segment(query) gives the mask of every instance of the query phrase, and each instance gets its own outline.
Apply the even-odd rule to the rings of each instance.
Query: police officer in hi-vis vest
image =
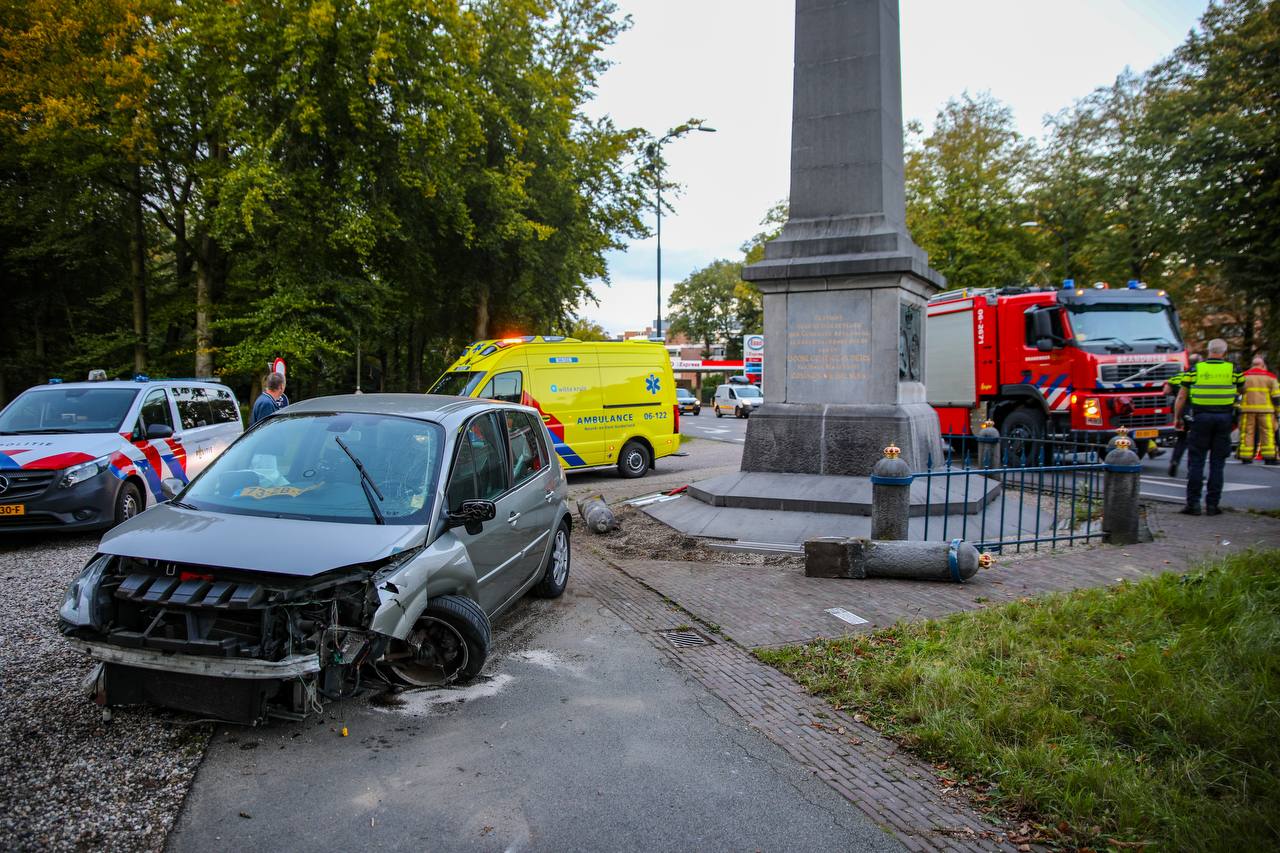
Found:
[[[1178,378],[1179,393],[1175,403],[1175,423],[1181,428],[1185,409],[1189,402],[1193,416],[1188,427],[1188,477],[1186,505],[1180,512],[1190,515],[1201,515],[1201,492],[1204,481],[1204,465],[1206,454],[1209,459],[1208,485],[1204,495],[1205,512],[1209,515],[1219,515],[1225,463],[1231,451],[1231,434],[1234,427],[1234,412],[1238,391],[1244,380],[1233,364],[1224,360],[1228,345],[1221,339],[1214,339],[1207,344],[1207,357]]]

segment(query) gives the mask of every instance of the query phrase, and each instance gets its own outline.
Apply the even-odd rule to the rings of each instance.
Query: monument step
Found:
[[[713,507],[862,516],[870,516],[872,509],[872,484],[868,478],[847,476],[760,472],[735,472],[688,485],[688,495],[698,501]],[[994,480],[975,474],[957,474],[947,478],[920,478],[911,484],[911,513],[912,518],[922,518],[927,511],[931,516],[975,514],[999,495],[1002,486]]]

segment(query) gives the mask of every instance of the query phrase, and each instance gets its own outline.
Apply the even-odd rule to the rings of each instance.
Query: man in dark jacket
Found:
[[[285,377],[277,372],[273,372],[265,379],[263,391],[254,403],[251,414],[251,426],[289,404],[289,400],[285,394]]]

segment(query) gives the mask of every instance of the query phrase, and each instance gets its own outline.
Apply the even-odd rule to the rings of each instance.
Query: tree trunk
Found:
[[[196,309],[195,332],[195,375],[199,378],[212,377],[211,297],[212,287],[212,241],[206,233],[198,238],[198,250],[196,254]]]
[[[408,350],[409,391],[419,394],[422,390],[422,364],[424,344],[423,322],[421,317],[415,314],[411,322]]]
[[[481,290],[475,309],[473,340],[478,341],[488,339],[490,315],[489,308],[489,292],[487,287]]]
[[[145,271],[145,256],[146,250],[141,169],[135,166],[132,177],[132,191],[130,197],[131,230],[130,251],[134,344],[134,370],[140,374],[147,370],[149,336]]]

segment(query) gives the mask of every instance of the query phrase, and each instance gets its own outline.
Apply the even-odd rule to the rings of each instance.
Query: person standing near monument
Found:
[[[1184,425],[1183,413],[1189,403],[1193,417],[1188,428],[1188,480],[1185,507],[1179,512],[1189,515],[1201,515],[1201,492],[1204,485],[1204,464],[1207,455],[1209,462],[1208,483],[1204,493],[1205,514],[1218,515],[1221,511],[1219,505],[1222,491],[1226,458],[1230,453],[1237,392],[1245,378],[1225,358],[1227,343],[1221,339],[1213,339],[1206,345],[1207,357],[1192,369],[1179,377],[1179,390],[1174,413],[1176,425]]]
[[[284,376],[277,372],[273,372],[265,379],[263,390],[252,408],[250,426],[256,423],[288,405],[289,401],[285,393],[286,382]]]
[[[1275,434],[1275,415],[1280,406],[1280,383],[1275,375],[1266,369],[1265,361],[1261,355],[1254,357],[1250,369],[1245,371],[1242,397],[1238,456],[1242,464],[1250,464],[1256,456],[1260,456],[1266,465],[1277,465]]]

